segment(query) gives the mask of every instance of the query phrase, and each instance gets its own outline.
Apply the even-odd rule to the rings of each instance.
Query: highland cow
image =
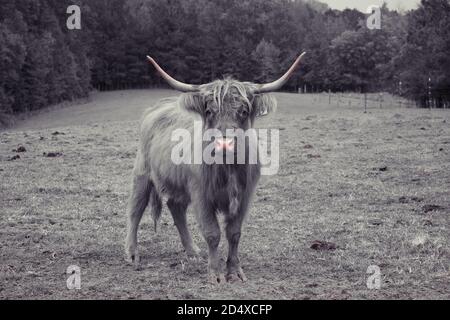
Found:
[[[256,118],[275,109],[276,101],[269,93],[277,90],[285,84],[301,61],[302,54],[282,77],[275,81],[267,84],[257,84],[230,79],[218,80],[202,85],[194,85],[183,83],[171,77],[150,57],[148,58],[162,76],[173,88],[183,92],[179,97],[164,99],[153,108],[146,111],[141,122],[139,148],[134,166],[132,188],[127,210],[128,216],[126,244],[126,260],[138,264],[137,236],[138,226],[145,208],[150,204],[155,227],[160,216],[162,207],[162,196],[167,197],[167,204],[179,233],[182,244],[188,257],[196,257],[200,249],[194,244],[187,226],[186,213],[188,206],[192,204],[196,219],[208,248],[208,268],[209,280],[215,283],[238,280],[245,281],[246,277],[240,265],[238,254],[238,247],[241,235],[241,227],[247,212],[259,178],[261,166],[257,163],[207,164],[176,164],[171,161],[171,153],[175,143],[171,138],[172,132],[180,127],[192,132],[194,121],[201,121],[204,129],[217,129],[224,133],[230,129],[240,129],[245,130],[252,128]],[[226,237],[228,242],[228,253],[225,274],[221,268],[218,250],[221,234],[217,215],[220,211],[224,216]],[[224,135],[215,139],[215,151],[224,154],[237,154],[236,137]],[[244,149],[248,149],[248,143]]]

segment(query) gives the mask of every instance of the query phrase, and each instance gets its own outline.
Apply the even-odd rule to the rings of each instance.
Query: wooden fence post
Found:
[[[367,93],[364,93],[364,113],[367,113]]]

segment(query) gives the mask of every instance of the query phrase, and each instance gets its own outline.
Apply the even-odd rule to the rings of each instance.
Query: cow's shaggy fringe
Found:
[[[226,78],[222,80],[217,80],[207,84],[200,86],[200,92],[202,96],[207,97],[212,97],[218,108],[218,111],[221,112],[224,104],[228,102],[243,102],[248,106],[251,112],[252,104],[248,97],[252,95],[250,94],[256,89],[256,85],[252,83],[246,82],[240,82],[231,78]]]

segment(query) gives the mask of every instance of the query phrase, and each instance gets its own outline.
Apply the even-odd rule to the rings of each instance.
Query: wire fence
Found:
[[[433,108],[450,108],[450,98],[447,96],[437,96],[439,97],[426,96],[422,102],[422,100],[416,101],[410,100],[400,96],[384,92],[376,93],[358,93],[340,92],[336,93],[330,92],[308,93],[301,88],[298,91],[299,94],[312,94],[315,101],[324,103],[327,100],[329,105],[334,105],[338,107],[346,106],[351,107],[362,107],[366,111],[371,108],[389,108],[396,107],[413,108],[424,107],[432,109]],[[103,91],[126,90],[135,89],[164,89],[169,87],[165,85],[158,84],[138,83],[135,84],[123,83],[117,84],[98,84],[93,86],[94,90]]]
[[[378,109],[399,107],[400,108],[415,108],[420,106],[417,102],[398,96],[393,95],[389,93],[341,93],[323,92],[312,95],[314,102],[327,103],[330,105],[334,105],[337,107],[357,107],[363,109],[365,112],[369,109],[378,108]],[[445,105],[444,108],[449,108],[450,106]]]

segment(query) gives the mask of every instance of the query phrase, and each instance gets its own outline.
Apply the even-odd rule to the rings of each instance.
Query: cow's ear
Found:
[[[201,114],[202,116],[205,110],[205,103],[203,97],[200,93],[196,92],[188,92],[190,93],[185,93],[181,94],[179,100],[180,107],[188,111],[195,112]]]
[[[272,112],[276,111],[277,107],[277,101],[275,97],[273,95],[269,94],[256,94],[253,99],[252,108],[252,113],[253,117],[259,117],[264,116]]]

